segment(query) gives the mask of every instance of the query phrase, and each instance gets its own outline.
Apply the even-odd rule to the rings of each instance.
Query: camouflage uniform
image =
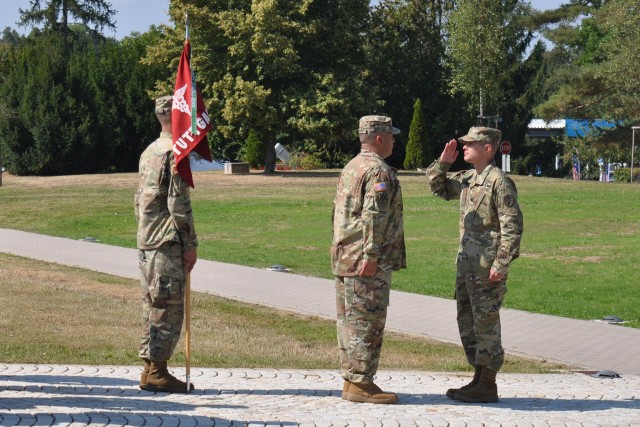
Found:
[[[144,327],[139,354],[141,358],[160,362],[168,360],[172,355],[180,337],[184,315],[184,291],[186,279],[182,256],[184,250],[197,247],[197,239],[194,227],[190,197],[190,188],[175,171],[172,134],[164,132],[141,155],[139,166],[139,184],[135,199],[135,211],[138,224],[137,245],[139,249],[139,259]]]
[[[488,165],[479,175],[473,170],[458,172],[447,177],[450,164],[437,160],[427,169],[427,176],[432,193],[446,200],[460,199],[460,244],[457,256],[456,296],[457,304],[457,320],[462,343],[469,363],[474,366],[485,366],[497,372],[504,362],[504,352],[502,348],[499,311],[506,291],[506,276],[510,262],[518,257],[521,237],[523,230],[523,218],[518,204],[515,184],[504,172],[493,164]],[[505,274],[504,279],[498,283],[489,281],[490,269]]]
[[[363,149],[360,154],[350,161],[341,173],[333,208],[333,241],[331,251],[332,271],[336,278],[337,326],[338,342],[342,376],[346,380],[356,383],[367,381],[372,382],[378,366],[388,306],[392,272],[406,267],[406,261],[402,214],[403,206],[400,185],[395,172],[378,154]],[[364,259],[378,261],[377,275],[371,277],[357,276]]]

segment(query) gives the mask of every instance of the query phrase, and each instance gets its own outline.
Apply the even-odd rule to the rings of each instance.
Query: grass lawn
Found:
[[[640,327],[640,307],[634,296],[640,283],[640,209],[640,185],[515,176],[525,225],[520,258],[511,266],[505,305],[509,308],[582,319],[599,319],[608,315],[620,316],[628,327]],[[258,267],[281,264],[300,274],[330,278],[328,250],[331,240],[331,211],[338,171],[277,173],[274,175],[225,175],[219,171],[194,173],[196,188],[192,194],[197,229],[200,241],[200,258]],[[136,226],[133,211],[133,196],[137,183],[135,174],[92,175],[57,177],[17,177],[5,174],[0,192],[0,223],[3,227],[73,238],[93,237],[104,243],[135,247]],[[439,200],[430,194],[423,174],[400,172],[404,198],[408,269],[394,275],[394,289],[452,298],[455,272],[454,261],[458,243],[458,203]]]
[[[35,363],[141,365],[137,352],[142,322],[138,281],[19,257],[0,253],[0,274],[2,278],[2,301],[12,301],[3,305],[3,314],[0,318],[0,329],[4,332],[0,341],[0,363]],[[255,367],[315,369],[338,369],[338,363],[335,322],[318,318],[301,316],[255,305],[246,304],[201,293],[193,293],[191,319],[191,358],[193,367]],[[444,372],[470,370],[459,346],[388,332],[385,337],[380,366],[381,370],[414,370]],[[545,373],[568,368],[564,366],[508,355],[503,371],[509,372]],[[184,342],[180,342],[170,363],[174,366],[185,366]]]

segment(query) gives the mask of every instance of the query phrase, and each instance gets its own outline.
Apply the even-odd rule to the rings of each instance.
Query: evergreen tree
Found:
[[[382,112],[392,117],[394,125],[404,130],[408,130],[412,119],[412,110],[405,107],[413,104],[416,98],[421,99],[425,118],[425,133],[428,140],[440,143],[449,139],[461,122],[466,126],[469,121],[468,114],[465,109],[459,107],[460,97],[448,93],[447,80],[447,70],[443,67],[446,36],[443,23],[447,12],[453,7],[453,0],[382,0],[373,8],[365,46],[369,70],[367,74],[366,85],[375,89],[369,111]],[[386,161],[396,167],[401,167],[404,161],[408,131],[397,136],[393,154]]]
[[[103,170],[105,157],[105,141],[96,122],[97,112],[91,102],[91,90],[84,75],[84,68],[78,56],[66,57],[64,43],[61,36],[55,35],[43,36],[39,35],[25,43],[24,47],[15,51],[11,66],[0,89],[4,105],[5,120],[0,120],[0,138],[6,148],[3,152],[8,171],[18,174],[39,174],[48,175],[74,173],[98,172]]]
[[[39,24],[44,24],[44,28],[59,32],[66,38],[69,32],[70,25],[69,20],[70,16],[77,19],[90,29],[93,25],[93,34],[98,34],[104,27],[115,29],[115,25],[112,20],[115,15],[115,10],[113,10],[110,3],[104,0],[30,0],[30,9],[19,9],[20,16],[19,26],[31,26]]]
[[[243,148],[244,153],[243,156],[245,162],[249,163],[250,167],[257,168],[263,165],[264,155],[264,146],[257,136],[254,130],[250,129],[248,137]]]
[[[422,105],[420,99],[416,99],[413,109],[413,117],[411,123],[406,151],[406,156],[404,162],[404,168],[408,170],[414,170],[424,166],[426,162],[426,159],[432,157],[426,155],[425,150],[426,144],[424,120],[422,112]]]

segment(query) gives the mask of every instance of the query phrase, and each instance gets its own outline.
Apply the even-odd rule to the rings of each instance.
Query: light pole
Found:
[[[632,148],[631,157],[630,178],[630,182],[633,182],[633,172],[634,158],[635,138],[635,131],[639,129],[640,129],[640,126],[634,126],[630,129],[632,129]]]

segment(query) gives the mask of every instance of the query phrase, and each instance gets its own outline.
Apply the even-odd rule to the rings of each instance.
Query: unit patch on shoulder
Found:
[[[514,197],[511,195],[505,195],[504,198],[504,205],[507,207],[512,207],[514,204]]]

